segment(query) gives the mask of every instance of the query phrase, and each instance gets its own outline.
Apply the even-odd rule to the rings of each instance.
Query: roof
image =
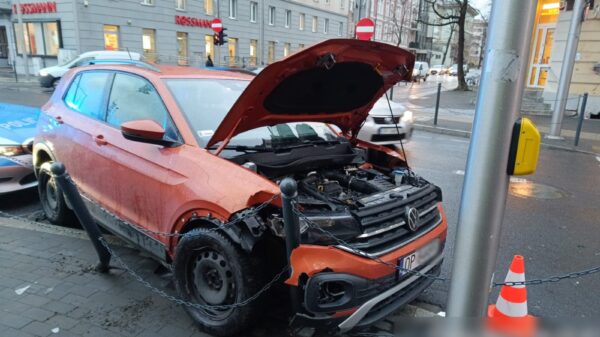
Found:
[[[110,70],[117,70],[135,73],[148,77],[171,78],[202,78],[225,79],[252,80],[254,76],[241,73],[224,70],[211,70],[185,66],[177,66],[150,64],[159,70],[158,72],[150,69],[140,67],[133,64],[96,64],[77,68],[83,70],[97,69]]]

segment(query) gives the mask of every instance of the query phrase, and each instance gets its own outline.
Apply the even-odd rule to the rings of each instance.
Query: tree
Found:
[[[436,26],[458,25],[458,30],[457,65],[458,86],[456,90],[467,91],[469,88],[465,79],[464,66],[465,32],[465,26],[467,11],[469,7],[468,0],[423,0],[430,5],[433,11],[439,20],[436,22],[426,22],[420,19],[417,21],[425,25]]]
[[[394,26],[392,32],[397,39],[396,46],[400,46],[402,42],[402,35],[405,22],[406,14],[407,10],[407,4],[408,0],[399,0],[398,2],[394,2],[394,6],[392,20]],[[397,17],[398,13],[397,6],[401,5],[401,13],[399,18]]]

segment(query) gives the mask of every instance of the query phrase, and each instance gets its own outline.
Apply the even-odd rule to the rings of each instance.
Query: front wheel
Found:
[[[38,173],[38,191],[41,205],[47,219],[52,223],[56,225],[65,225],[70,224],[73,218],[73,213],[68,207],[63,195],[63,192],[56,182],[50,170],[52,162],[44,162],[41,166]]]
[[[232,304],[241,302],[252,296],[260,289],[263,277],[257,262],[234,245],[230,240],[220,233],[203,228],[191,230],[182,238],[177,247],[174,265],[174,273],[176,289],[182,300],[196,304],[194,307],[186,305],[186,309],[195,322],[205,331],[216,336],[229,336],[236,335],[248,328],[262,310],[262,302],[260,298],[243,306],[232,306]]]

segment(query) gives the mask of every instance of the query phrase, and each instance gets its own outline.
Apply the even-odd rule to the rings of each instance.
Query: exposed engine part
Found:
[[[257,163],[251,162],[247,162],[243,164],[242,165],[242,166],[256,173],[258,173],[258,168],[256,164]]]
[[[285,235],[283,219],[279,214],[271,214],[267,219],[266,221],[268,226],[271,230],[273,234],[284,239]]]

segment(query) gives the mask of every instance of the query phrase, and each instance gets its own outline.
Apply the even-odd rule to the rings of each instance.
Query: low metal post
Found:
[[[578,122],[575,138],[574,145],[578,146],[584,118],[586,107],[588,95],[588,93],[584,93],[583,96],[582,102],[579,113],[579,117]]]
[[[394,89],[395,85],[391,87],[390,92],[390,98],[388,99],[393,100]]]
[[[59,162],[56,162],[51,165],[51,171],[56,182],[62,191],[65,197],[73,209],[79,221],[86,231],[98,255],[100,261],[97,267],[97,271],[104,273],[108,272],[111,255],[107,248],[100,241],[102,234],[99,227],[92,217],[84,203],[75,185],[70,182],[70,178],[63,164]]]
[[[286,178],[281,181],[280,186],[282,198],[282,208],[283,214],[287,261],[291,268],[291,255],[293,250],[299,246],[300,242],[300,237],[299,220],[293,209],[293,202],[297,197],[297,183],[291,178]],[[299,293],[297,287],[291,286],[290,291],[293,311],[297,313],[299,309]]]
[[[437,126],[438,120],[439,105],[441,93],[441,89],[442,83],[438,83],[437,92],[436,102],[434,120],[434,125]]]

